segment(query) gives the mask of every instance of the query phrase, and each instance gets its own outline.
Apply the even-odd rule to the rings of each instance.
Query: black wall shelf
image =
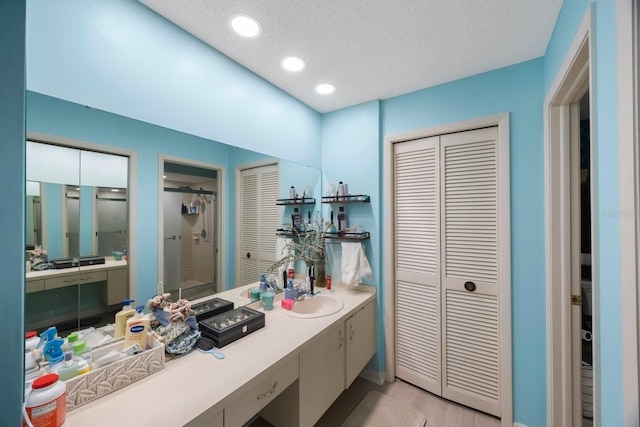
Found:
[[[334,204],[353,203],[370,203],[370,196],[366,195],[351,195],[339,196],[322,196],[322,203]]]
[[[286,198],[288,199],[277,199],[276,201],[276,205],[286,206],[289,205],[300,205],[315,204],[316,202],[315,198],[298,198],[292,199]]]

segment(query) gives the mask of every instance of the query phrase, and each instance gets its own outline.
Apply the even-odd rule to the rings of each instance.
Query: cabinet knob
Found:
[[[251,257],[251,256],[250,252],[247,252],[246,257],[248,259],[252,258]]]
[[[466,283],[465,281],[464,287],[467,291],[472,292],[476,290],[476,285],[474,282],[468,281]]]

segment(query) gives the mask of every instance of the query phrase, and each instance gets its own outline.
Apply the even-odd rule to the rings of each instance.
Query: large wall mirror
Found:
[[[304,216],[315,216],[320,208],[321,170],[303,164],[236,147],[228,147],[225,156],[221,156],[213,163],[161,155],[159,168],[162,173],[159,198],[159,228],[158,275],[163,291],[171,293],[173,298],[181,297],[193,300],[258,281],[260,276],[275,260],[276,230],[291,217],[294,208],[278,205],[277,199],[289,197],[289,190],[292,185],[317,197],[317,204],[304,205]],[[237,305],[248,303],[249,299],[239,293],[233,302]]]
[[[106,323],[119,308],[120,301],[129,295],[126,249],[128,240],[128,157],[124,156],[32,141],[26,141],[27,173],[26,242],[27,258],[25,326],[27,330],[40,330],[55,325],[61,333]]]

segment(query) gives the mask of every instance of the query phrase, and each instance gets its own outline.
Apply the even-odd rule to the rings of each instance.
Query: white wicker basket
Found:
[[[65,381],[67,389],[67,412],[117,390],[164,368],[165,364],[165,349],[164,344],[158,342],[148,335],[152,348],[133,356],[128,357],[119,361]],[[121,349],[124,342],[120,341],[104,347],[105,350],[111,350],[115,348]]]

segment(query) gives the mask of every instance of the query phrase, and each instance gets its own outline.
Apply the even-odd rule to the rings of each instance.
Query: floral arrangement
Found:
[[[316,278],[320,283],[324,283],[325,279],[324,274],[324,268],[326,260],[325,238],[327,234],[333,226],[330,222],[326,221],[318,214],[312,224],[308,223],[305,227],[304,231],[293,228],[288,224],[284,224],[290,227],[293,239],[287,243],[288,254],[277,261],[269,267],[267,271],[271,273],[277,272],[279,268],[295,261],[303,261],[307,267],[316,266],[317,270]]]

